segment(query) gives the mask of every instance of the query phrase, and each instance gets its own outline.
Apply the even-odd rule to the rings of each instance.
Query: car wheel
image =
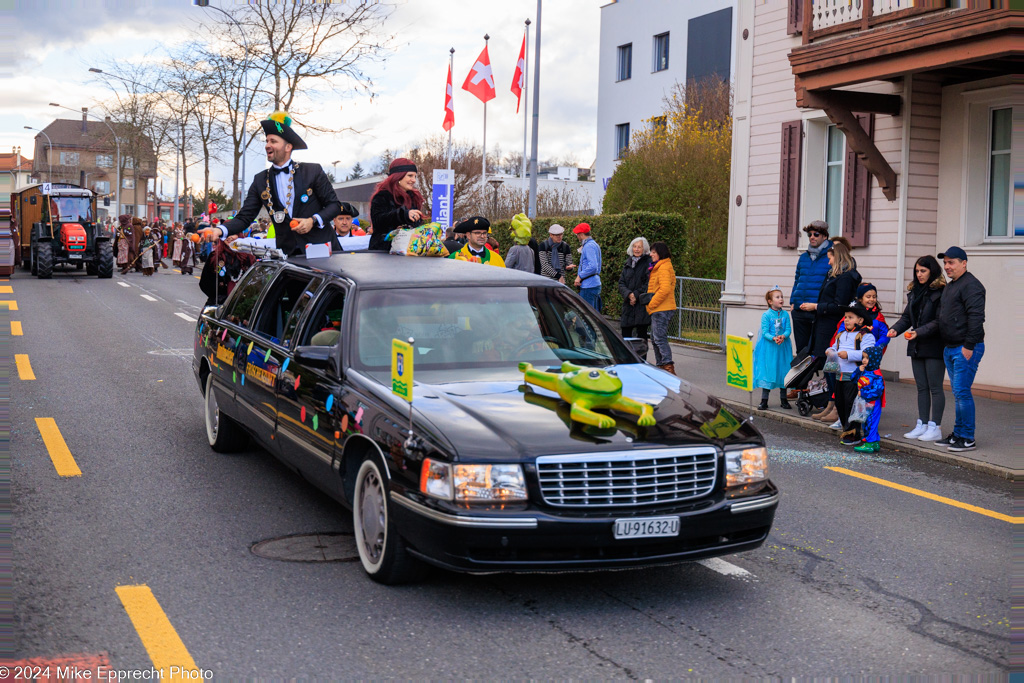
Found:
[[[93,266],[94,272],[100,279],[107,279],[112,278],[114,267],[113,245],[108,241],[101,241],[97,247],[97,258],[96,262]]]
[[[372,580],[387,585],[406,583],[423,575],[423,564],[408,553],[403,540],[398,533],[390,513],[388,501],[388,485],[375,458],[369,457],[362,462],[357,474],[352,508],[354,533],[359,557],[364,569]]]
[[[243,449],[247,444],[247,437],[243,430],[230,418],[223,414],[220,410],[213,387],[213,375],[211,371],[207,376],[205,388],[205,419],[207,436],[210,447],[215,451],[221,453],[235,452]]]

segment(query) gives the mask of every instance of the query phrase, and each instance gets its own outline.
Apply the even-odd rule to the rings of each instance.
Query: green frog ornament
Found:
[[[518,365],[519,371],[524,373],[524,381],[557,393],[565,401],[570,404],[570,416],[572,420],[604,429],[614,427],[616,422],[613,417],[597,413],[593,409],[613,409],[639,416],[637,422],[638,426],[651,426],[655,424],[653,409],[650,405],[622,396],[622,382],[614,371],[583,367],[564,361],[560,373],[551,373],[534,369],[530,363],[523,362]]]

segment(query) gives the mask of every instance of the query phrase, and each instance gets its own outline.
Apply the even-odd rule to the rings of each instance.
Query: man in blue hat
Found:
[[[975,406],[971,389],[981,359],[984,353],[984,330],[986,289],[975,276],[967,271],[968,256],[962,247],[954,246],[937,255],[950,282],[943,289],[936,319],[917,330],[919,336],[925,336],[937,329],[945,345],[943,356],[955,401],[955,425],[952,433],[936,443],[946,445],[949,451],[958,452],[975,450]]]
[[[340,203],[329,178],[320,164],[292,161],[292,151],[308,149],[306,144],[291,127],[292,119],[286,112],[277,111],[260,123],[266,136],[265,150],[272,167],[257,174],[250,187],[244,203],[233,219],[226,222],[221,229],[204,231],[204,238],[210,240],[240,233],[249,227],[263,208],[267,208],[275,232],[277,247],[286,254],[303,253],[306,244],[331,244],[334,251],[340,251],[340,246],[331,223],[340,210]],[[290,226],[294,218],[296,226]]]

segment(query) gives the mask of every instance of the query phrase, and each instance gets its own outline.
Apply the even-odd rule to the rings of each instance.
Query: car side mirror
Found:
[[[325,370],[332,369],[334,365],[334,359],[335,349],[331,346],[308,345],[295,348],[294,355],[296,362],[309,367]]]

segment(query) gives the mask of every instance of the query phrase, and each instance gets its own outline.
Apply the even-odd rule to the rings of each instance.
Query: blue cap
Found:
[[[961,248],[957,246],[952,246],[942,253],[937,254],[939,260],[946,258],[957,259],[967,261],[968,257],[965,251]]]
[[[856,291],[856,299],[861,299],[868,291],[875,290],[877,293],[877,288],[871,283],[864,283],[859,286]]]

